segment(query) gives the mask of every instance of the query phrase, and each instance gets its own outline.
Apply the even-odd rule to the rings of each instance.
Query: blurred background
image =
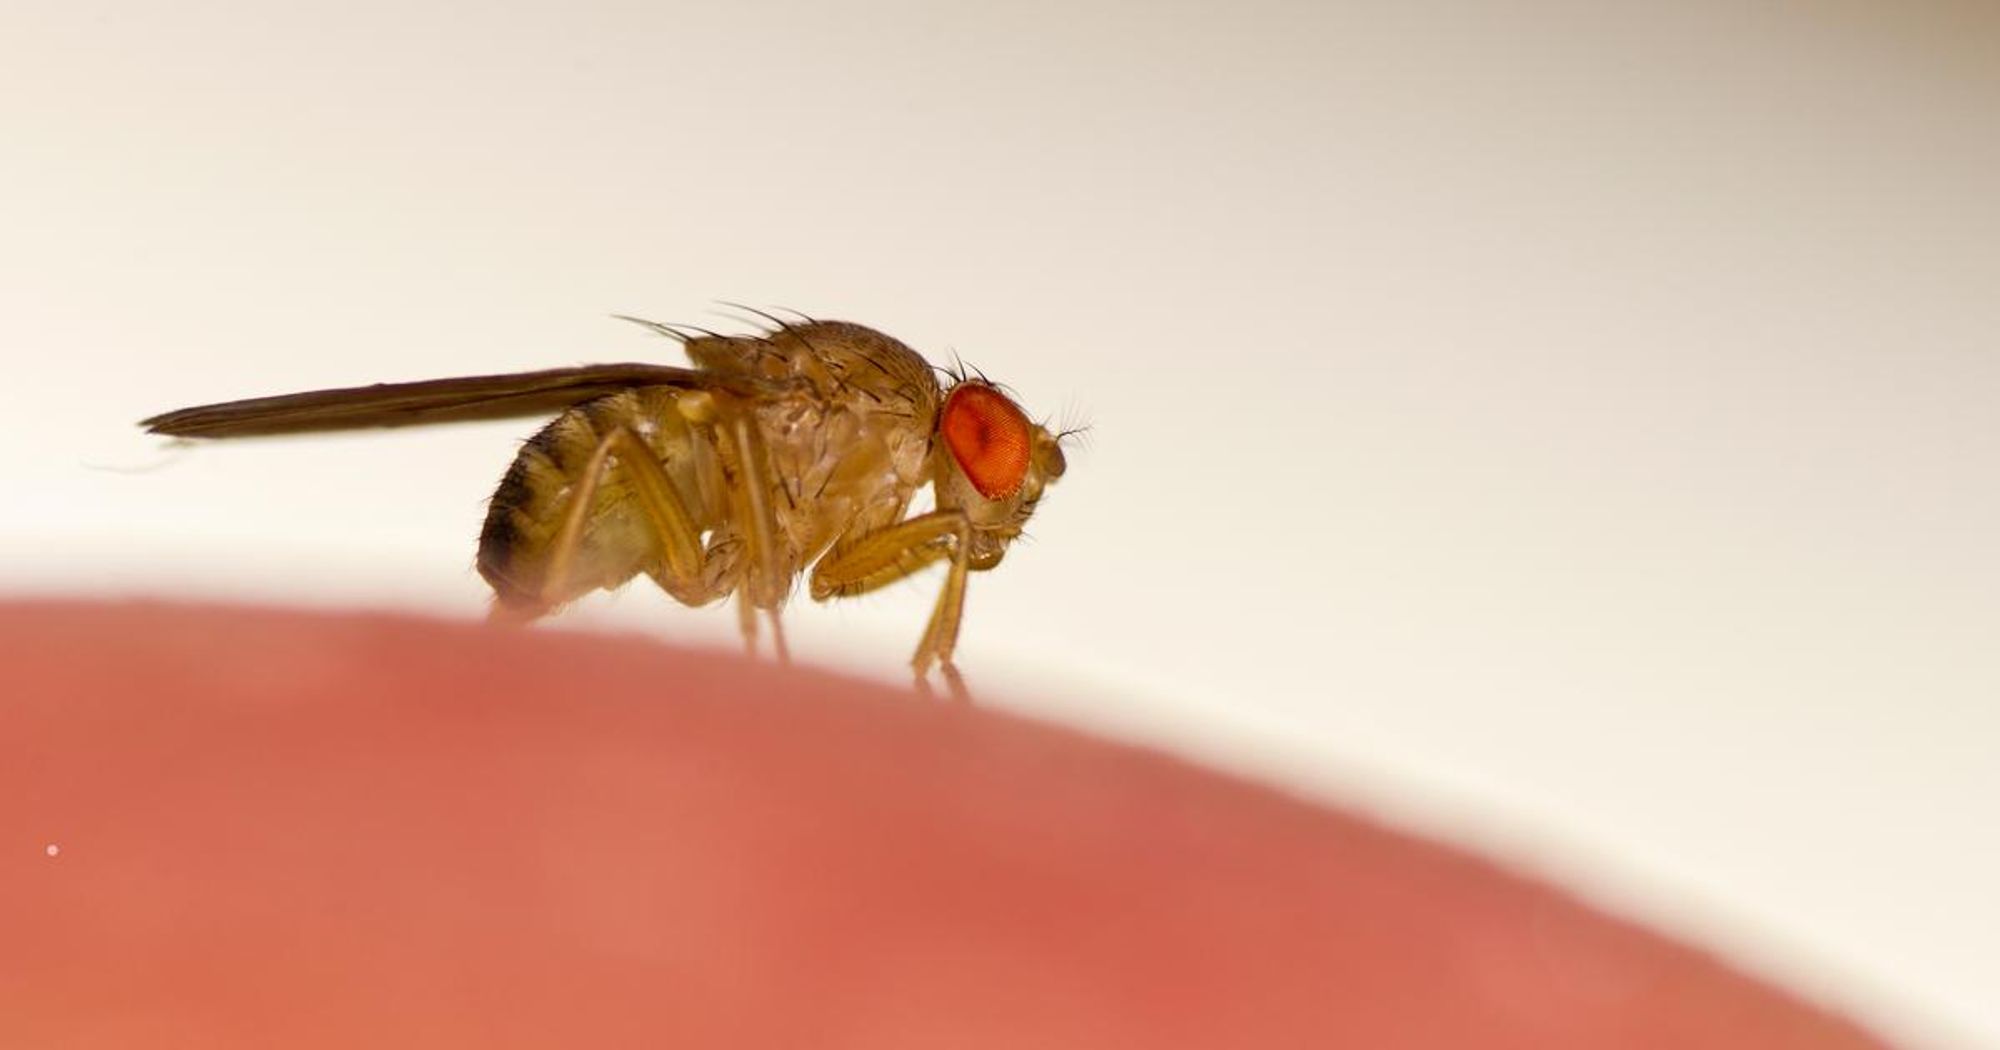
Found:
[[[113,3],[15,4],[0,35],[0,347],[9,377],[0,387],[0,593],[200,597],[482,615],[487,591],[470,566],[484,501],[534,421],[173,449],[131,421],[189,403],[355,383],[678,356],[675,345],[606,318],[612,311],[733,329],[722,299],[874,324],[939,360],[955,352],[1018,391],[1029,411],[1093,428],[1020,549],[972,586],[961,663],[984,701],[1170,748],[1485,850],[1850,1011],[1911,1046],[2000,1046],[2000,703],[2000,353],[2000,9],[1984,3],[1339,3],[938,5],[913,3]],[[835,607],[794,604],[792,641],[809,659],[899,681],[938,585],[934,576]],[[733,647],[734,618],[638,587],[585,601],[553,624]]]

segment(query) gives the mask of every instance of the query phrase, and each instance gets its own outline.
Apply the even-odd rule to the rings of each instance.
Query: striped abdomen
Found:
[[[562,593],[543,594],[550,552],[568,509],[570,495],[599,444],[617,426],[627,426],[653,450],[702,531],[714,528],[722,515],[720,464],[705,432],[690,426],[677,407],[683,391],[657,386],[626,391],[590,401],[564,413],[526,441],[492,497],[478,547],[477,568],[493,589],[503,612],[533,617],[594,589],[618,587],[640,573],[657,574],[662,558],[659,540],[622,471],[610,469],[601,477]],[[719,596],[677,586],[676,596],[697,605]]]

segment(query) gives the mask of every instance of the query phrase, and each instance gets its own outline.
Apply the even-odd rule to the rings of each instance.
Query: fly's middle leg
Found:
[[[758,606],[752,596],[753,590],[747,584],[738,586],[738,610],[739,628],[747,651],[754,656],[757,649],[757,639],[759,632],[757,617]],[[780,663],[790,663],[789,649],[783,629],[780,609],[773,607],[765,609],[772,631],[773,653]]]
[[[778,525],[772,501],[768,457],[751,412],[737,405],[717,404],[711,409],[715,414],[715,432],[728,447],[736,468],[737,482],[731,489],[732,512],[747,549],[739,582],[739,623],[748,651],[756,652],[757,610],[765,610],[770,621],[774,654],[780,663],[789,663],[789,651],[783,630],[780,609],[790,583],[790,569],[780,561],[778,549]]]

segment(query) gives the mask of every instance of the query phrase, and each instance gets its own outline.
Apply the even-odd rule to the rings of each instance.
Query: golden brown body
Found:
[[[592,590],[619,586],[642,573],[689,606],[738,595],[746,639],[754,643],[757,610],[768,614],[782,655],[778,616],[796,578],[810,567],[811,595],[818,600],[868,591],[942,560],[951,563],[944,588],[913,662],[920,677],[937,662],[956,690],[963,690],[951,665],[968,572],[994,567],[1064,463],[1057,440],[987,382],[959,378],[947,389],[917,352],[874,329],[843,322],[802,321],[748,336],[690,335],[641,321],[683,342],[694,369],[620,365],[316,392],[185,409],[144,421],[157,433],[227,436],[479,418],[570,406],[525,444],[493,497],[479,543],[478,569],[496,592],[496,616],[517,621],[538,617]],[[906,519],[911,500],[926,483],[936,486],[936,510]]]

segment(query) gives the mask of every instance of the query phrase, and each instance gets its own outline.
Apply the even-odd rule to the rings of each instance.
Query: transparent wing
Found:
[[[639,363],[619,363],[528,372],[319,390],[183,408],[144,419],[138,424],[157,434],[213,438],[416,425],[549,414],[601,396],[634,387],[667,386],[749,393],[747,378],[727,377],[680,367]]]

